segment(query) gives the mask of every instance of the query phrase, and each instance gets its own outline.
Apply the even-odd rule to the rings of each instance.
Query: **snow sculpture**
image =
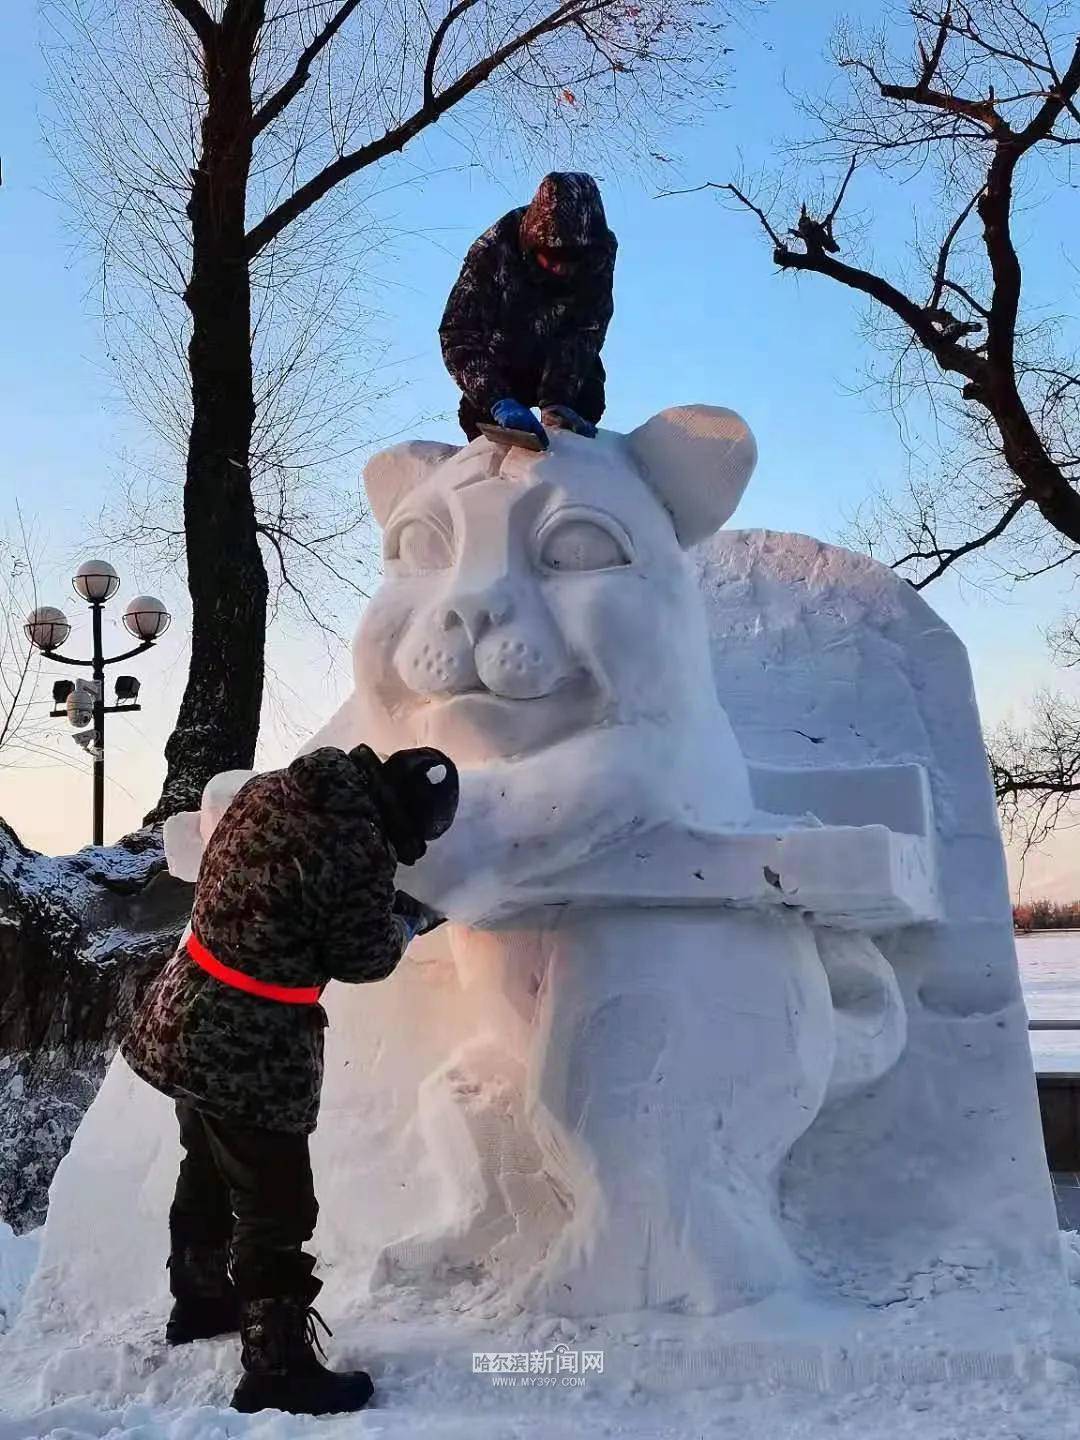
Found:
[[[795,536],[721,533],[755,464],[753,437],[731,411],[689,407],[663,412],[631,435],[558,436],[544,457],[476,442],[462,449],[413,442],[375,457],[366,480],[386,550],[386,580],[364,615],[354,649],[357,691],[311,744],[442,745],[462,767],[462,808],[453,830],[401,882],[454,921],[415,946],[392,980],[375,987],[331,987],[324,1114],[313,1147],[322,1211],[317,1240],[331,1285],[352,1298],[358,1273],[378,1287],[472,1285],[483,1301],[568,1316],[653,1309],[738,1316],[769,1294],[823,1289],[869,1303],[1051,1274],[1057,1247],[993,808],[963,647],[910,588],[872,561]],[[85,1304],[113,1250],[147,1257],[131,1278],[132,1303],[158,1291],[172,1162],[167,1106],[115,1066],[57,1180],[43,1272]],[[141,1194],[135,1212],[113,1195],[90,1254],[65,1243],[104,1135],[111,1173]],[[216,781],[202,816],[178,817],[166,835],[173,872],[189,874],[239,774]],[[117,1156],[113,1116],[123,1106],[128,1162]]]
[[[792,1274],[792,1256],[776,1219],[775,1172],[829,1096],[879,1077],[903,1048],[905,1015],[889,965],[859,936],[816,944],[812,925],[783,905],[784,890],[800,891],[800,907],[848,925],[882,909],[906,920],[935,913],[926,843],[880,831],[854,837],[816,825],[756,821],[748,769],[713,685],[704,610],[686,548],[715,531],[734,510],[757,456],[746,425],[730,411],[691,407],[662,413],[629,437],[559,437],[543,459],[481,442],[461,451],[409,443],[376,458],[367,474],[369,497],[384,534],[387,579],[366,613],[355,648],[358,690],[320,740],[438,744],[466,767],[465,807],[449,840],[408,878],[414,890],[473,928],[452,938],[458,968],[472,969],[481,926],[483,963],[510,972],[524,932],[540,943],[546,963],[534,1013],[515,1047],[483,1032],[424,1084],[424,1110],[435,1115],[444,1196],[467,1169],[473,1194],[459,1195],[459,1217],[383,1250],[379,1280],[473,1267],[530,1273],[521,1298],[540,1310],[588,1314],[662,1305],[712,1313],[759,1299]],[[532,1185],[515,1197],[506,1171],[484,1175],[493,1122],[489,1106],[451,1096],[521,1082],[514,1136],[530,1139]],[[829,974],[855,976],[869,1014],[836,1024]],[[898,886],[887,868],[901,852],[912,870]],[[513,1266],[496,1258],[508,1239]]]

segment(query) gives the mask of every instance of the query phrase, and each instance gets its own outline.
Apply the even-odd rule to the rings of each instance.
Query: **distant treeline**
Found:
[[[1055,902],[1048,900],[1036,900],[1013,907],[1014,926],[1017,931],[1026,932],[1037,930],[1080,929],[1080,899],[1069,902]]]

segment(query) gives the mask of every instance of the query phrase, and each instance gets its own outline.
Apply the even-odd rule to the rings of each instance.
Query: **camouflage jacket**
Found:
[[[215,830],[201,863],[192,918],[192,931],[218,961],[260,981],[292,987],[323,985],[332,978],[353,983],[380,980],[392,972],[402,954],[405,932],[392,913],[396,857],[384,834],[363,770],[341,751],[325,748],[298,759],[286,769],[254,777],[237,794]],[[323,1031],[327,1021],[321,1005],[295,1005],[251,996],[217,980],[193,963],[182,946],[149,990],[121,1050],[132,1069],[154,1087],[222,1119],[279,1131],[310,1132],[316,1126],[323,1072]]]
[[[498,399],[513,397],[529,405],[575,405],[585,386],[604,384],[600,354],[613,313],[613,282],[617,240],[607,226],[598,191],[590,176],[550,176],[531,205],[510,211],[472,245],[448,301],[439,330],[445,365],[468,400],[485,414]],[[571,283],[556,283],[537,265],[529,243],[558,241],[561,235],[567,243],[593,243],[597,261]]]

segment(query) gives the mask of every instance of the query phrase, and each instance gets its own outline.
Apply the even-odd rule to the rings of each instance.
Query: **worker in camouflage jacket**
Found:
[[[505,215],[472,245],[448,301],[439,331],[446,366],[463,393],[458,416],[468,440],[478,437],[480,421],[531,432],[546,447],[546,428],[563,428],[592,437],[605,409],[605,373],[600,354],[613,312],[613,281],[617,242],[607,223],[599,188],[591,175],[555,172],[544,178],[532,202]],[[540,421],[531,413],[533,405],[541,409]]]
[[[309,1157],[309,1134],[316,1126],[323,1073],[323,987],[333,979],[355,984],[389,977],[410,940],[442,919],[394,886],[397,865],[414,863],[451,822],[457,806],[457,773],[448,757],[433,749],[402,751],[383,762],[364,745],[349,754],[327,747],[302,757],[283,770],[256,776],[239,790],[207,843],[198,878],[190,932],[147,994],[121,1051],[136,1074],[175,1101],[183,1155],[170,1218],[170,1284],[175,1300],[165,1336],[173,1345],[241,1328],[245,1374],[232,1403],[245,1412],[269,1407],[315,1414],[359,1409],[373,1392],[366,1373],[330,1373],[315,1359],[312,1302],[321,1287],[303,1247],[313,1233],[318,1212]]]

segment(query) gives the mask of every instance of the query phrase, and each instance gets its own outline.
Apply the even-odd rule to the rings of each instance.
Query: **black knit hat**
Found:
[[[384,762],[383,773],[385,779],[398,795],[403,805],[413,818],[426,842],[430,842],[445,833],[455,818],[459,797],[459,780],[457,768],[447,755],[435,748],[424,747],[399,751],[393,754]]]
[[[457,768],[447,755],[433,747],[398,751],[384,762],[365,744],[350,751],[350,759],[365,776],[381,817],[388,838],[400,863],[411,865],[424,856],[428,842],[443,834],[453,821],[457,809],[459,785]]]

